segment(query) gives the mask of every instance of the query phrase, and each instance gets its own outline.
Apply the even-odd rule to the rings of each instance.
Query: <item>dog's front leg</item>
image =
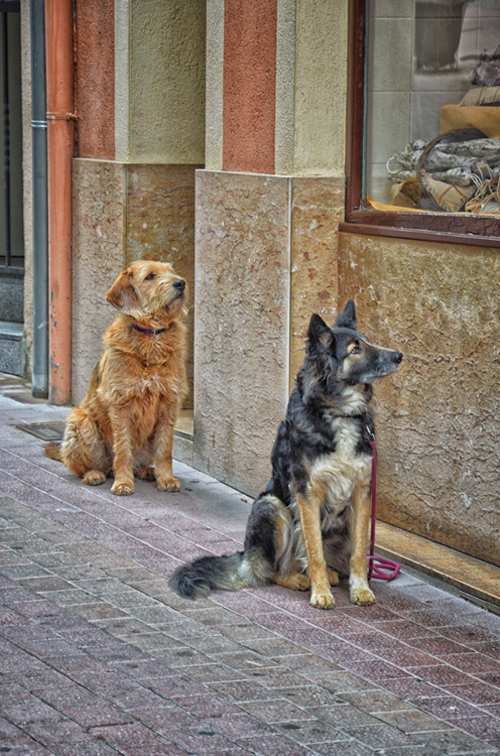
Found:
[[[133,471],[133,457],[131,441],[131,434],[129,426],[129,416],[126,410],[117,408],[110,411],[110,417],[113,435],[113,453],[114,457],[113,470],[115,479],[112,487],[111,492],[117,495],[124,496],[133,494],[135,490]]]
[[[172,451],[175,421],[177,414],[176,407],[166,409],[157,423],[154,441],[154,453],[156,473],[156,477],[158,490],[162,491],[177,492],[181,490],[181,485],[179,480],[173,475],[172,464]]]
[[[308,571],[311,584],[311,593],[310,604],[318,608],[326,609],[333,608],[335,604],[330,588],[330,582],[326,562],[324,557],[320,517],[321,501],[316,501],[314,496],[304,497],[297,493],[296,497],[301,519],[302,532],[308,560]]]
[[[351,602],[360,605],[372,605],[375,601],[375,597],[368,584],[367,575],[367,553],[368,529],[370,514],[370,487],[365,485],[357,485],[354,490],[352,498],[353,521],[352,526],[352,547],[350,565],[350,576],[349,581]]]

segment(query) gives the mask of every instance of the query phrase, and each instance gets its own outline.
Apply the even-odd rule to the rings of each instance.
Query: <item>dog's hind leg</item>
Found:
[[[276,584],[289,589],[303,591],[309,590],[311,585],[309,576],[303,572],[297,571],[297,562],[294,551],[294,526],[293,519],[289,510],[279,499],[276,499],[275,516],[275,535],[276,553],[275,560],[276,572],[273,579]]]
[[[370,515],[370,486],[357,485],[352,496],[352,504],[353,518],[351,535],[352,549],[350,563],[350,574],[349,581],[351,602],[363,606],[375,604],[375,597],[368,584],[367,575],[367,553],[368,527]]]
[[[97,426],[85,410],[81,408],[75,408],[67,419],[64,437],[60,450],[60,458],[66,465],[69,471],[75,475],[82,478],[84,484],[93,485],[100,485],[105,481],[111,467],[110,455],[105,442]]]
[[[286,574],[276,573],[274,580],[275,583],[283,587],[288,588],[293,590],[304,591],[308,590],[311,586],[310,578],[304,573],[293,572]]]
[[[140,480],[154,481],[156,479],[156,475],[154,467],[152,463],[153,455],[152,441],[149,439],[142,449],[136,451],[134,455],[134,475]]]

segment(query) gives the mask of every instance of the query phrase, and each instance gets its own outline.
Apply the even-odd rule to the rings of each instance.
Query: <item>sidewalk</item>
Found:
[[[120,498],[110,494],[110,481],[98,488],[83,486],[60,464],[43,456],[43,442],[15,426],[63,420],[67,410],[0,397],[0,752],[15,756],[53,754],[60,756],[178,756],[188,754],[287,756],[419,756],[500,754],[500,618],[404,572],[392,583],[373,582],[378,604],[366,608],[350,605],[346,583],[335,588],[336,609],[326,613],[309,607],[307,595],[275,587],[216,594],[195,603],[179,598],[168,589],[168,578],[179,562],[209,553],[230,553],[241,548],[250,503],[245,496],[186,466],[174,466],[183,487],[180,494],[159,493],[153,483],[138,482],[135,496]]]

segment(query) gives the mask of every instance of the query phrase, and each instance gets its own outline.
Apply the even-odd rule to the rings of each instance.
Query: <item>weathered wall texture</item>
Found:
[[[295,377],[304,359],[305,336],[310,318],[313,312],[320,314],[331,325],[336,314],[338,291],[337,275],[338,237],[338,225],[344,218],[344,182],[339,178],[292,178],[291,253],[291,277],[290,294],[291,312],[290,355],[290,390],[294,385]]]
[[[288,394],[289,270],[289,179],[256,175],[197,171],[196,187],[196,304],[198,314],[195,335],[195,466],[242,490],[255,495],[267,485],[270,473],[269,457],[278,423],[282,419]]]
[[[400,349],[406,356],[396,375],[379,383],[376,391],[378,412],[379,490],[378,516],[385,521],[500,566],[500,515],[498,402],[500,365],[500,300],[498,294],[500,259],[497,250],[442,244],[431,247],[423,242],[341,234],[339,261],[339,296],[341,303],[351,295],[357,303],[360,330],[383,345]]]
[[[277,9],[276,0],[224,0],[224,58],[223,81],[223,168],[227,170],[266,173],[274,173],[276,62],[276,29]]]
[[[188,329],[188,351],[187,368],[190,394],[186,399],[184,408],[192,408],[193,360],[194,304],[194,192],[195,166],[171,165],[127,165],[126,170],[127,199],[126,226],[126,265],[138,259],[153,259],[168,262],[174,265],[176,272],[187,279],[190,291],[189,315],[186,321]]]
[[[73,164],[73,194],[72,198],[73,248],[72,277],[73,294],[72,311],[72,400],[75,405],[80,403],[87,390],[92,371],[102,352],[102,335],[117,313],[105,300],[106,294],[124,266],[123,250],[124,230],[124,169],[122,165],[114,162],[80,159],[74,159]]]
[[[114,10],[114,0],[79,0],[75,5],[76,21],[77,65],[75,71],[75,81],[76,109],[78,114],[77,127],[78,153],[80,157],[113,159],[115,152],[114,132],[115,128],[114,110],[115,87]]]
[[[127,162],[199,164],[204,162],[205,55],[205,31],[206,13],[204,0],[115,0],[116,72],[116,158]]]

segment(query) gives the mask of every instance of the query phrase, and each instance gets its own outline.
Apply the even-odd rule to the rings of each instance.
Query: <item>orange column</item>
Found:
[[[45,0],[47,103],[49,261],[49,401],[59,405],[69,403],[71,396],[71,162],[74,152],[73,42],[72,0]]]
[[[223,170],[273,174],[275,169],[275,157],[276,45],[277,15],[277,0],[225,0],[224,9],[223,121]]]

